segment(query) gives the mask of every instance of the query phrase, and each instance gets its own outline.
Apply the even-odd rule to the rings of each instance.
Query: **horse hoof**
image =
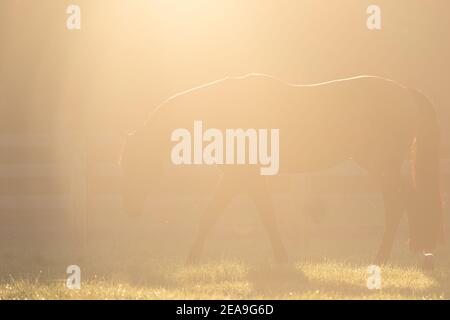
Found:
[[[429,253],[425,254],[424,255],[424,259],[422,269],[427,272],[430,272],[434,270],[435,262],[435,258],[433,254]]]

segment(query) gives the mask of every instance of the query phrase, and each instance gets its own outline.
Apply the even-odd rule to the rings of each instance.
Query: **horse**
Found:
[[[208,126],[224,130],[228,128],[278,128],[280,137],[279,158],[279,173],[298,174],[327,169],[351,158],[378,183],[383,198],[385,215],[385,224],[380,246],[374,260],[375,264],[380,265],[388,261],[400,221],[406,211],[408,219],[410,246],[412,250],[426,252],[424,265],[430,264],[433,252],[443,238],[443,218],[439,189],[439,131],[435,110],[427,97],[418,91],[402,85],[392,80],[376,76],[360,76],[312,84],[293,84],[269,75],[253,73],[237,77],[228,77],[181,92],[165,100],[153,110],[147,120],[138,128],[127,136],[120,158],[123,207],[129,216],[137,216],[142,213],[145,199],[158,184],[165,167],[170,164],[171,132],[177,128],[190,128],[194,121],[202,120]],[[261,176],[255,164],[231,165],[216,164],[220,174],[210,202],[203,212],[195,239],[187,259],[188,264],[199,262],[209,233],[228,204],[238,193],[245,193],[252,198],[271,244],[275,260],[281,263],[289,259],[280,233],[267,184],[271,176]],[[401,167],[405,160],[412,160],[412,180],[402,175]]]

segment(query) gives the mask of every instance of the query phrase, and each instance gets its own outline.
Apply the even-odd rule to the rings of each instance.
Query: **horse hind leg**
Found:
[[[380,246],[374,260],[375,264],[380,265],[386,263],[390,256],[399,224],[405,209],[406,200],[407,184],[401,176],[401,167],[402,161],[400,156],[391,157],[391,162],[385,159],[381,160],[376,157],[356,157],[355,160],[362,168],[366,169],[369,173],[380,185],[384,206],[385,215],[384,229]]]
[[[391,172],[382,174],[381,179],[381,186],[384,204],[385,214],[385,227],[380,246],[374,262],[377,264],[383,264],[387,262],[390,256],[397,231],[399,225],[403,214],[405,210],[405,197],[406,185],[401,176],[400,172]]]

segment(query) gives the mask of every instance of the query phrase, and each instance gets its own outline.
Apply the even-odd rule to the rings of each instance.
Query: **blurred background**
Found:
[[[154,257],[184,257],[194,234],[199,215],[209,196],[208,192],[218,177],[212,168],[199,173],[186,170],[166,179],[158,197],[149,199],[146,216],[137,221],[130,221],[121,212],[118,185],[117,161],[123,141],[123,134],[142,124],[148,113],[159,103],[173,94],[216,79],[254,72],[270,74],[293,83],[306,84],[365,74],[387,77],[424,92],[436,106],[442,130],[442,182],[444,199],[448,199],[449,185],[450,82],[450,3],[446,0],[375,0],[290,0],[272,1],[260,0],[186,1],[164,0],[59,0],[1,0],[0,5],[0,258],[4,260],[21,259],[31,263],[64,255],[69,260],[83,252],[92,253],[100,262],[101,256]],[[297,176],[278,176],[271,185],[275,206],[291,256],[332,257],[373,256],[382,233],[383,207],[377,188],[362,171],[350,162],[327,172]],[[212,256],[258,257],[270,260],[270,248],[250,201],[243,197],[233,202],[211,238],[206,253]],[[367,7],[372,4],[380,5],[382,15],[382,31],[371,31],[366,28]],[[81,7],[81,30],[68,30],[66,9],[71,3]],[[396,251],[407,253],[405,224]],[[193,178],[204,181],[203,188],[191,189],[188,182]],[[11,272],[10,267],[0,266],[1,273]]]

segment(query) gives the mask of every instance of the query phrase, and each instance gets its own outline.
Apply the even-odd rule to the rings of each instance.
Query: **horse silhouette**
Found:
[[[408,215],[411,249],[432,252],[443,237],[443,223],[438,180],[438,154],[439,132],[434,108],[424,95],[388,79],[374,76],[361,76],[308,85],[298,85],[285,82],[271,76],[259,74],[249,74],[241,77],[229,77],[182,92],[166,100],[155,109],[143,125],[127,137],[121,156],[123,207],[128,214],[136,216],[142,212],[145,199],[161,177],[164,167],[170,164],[171,132],[178,128],[191,128],[194,121],[200,120],[209,127],[224,130],[228,128],[278,128],[280,133],[280,173],[304,173],[328,168],[348,159],[352,159],[378,181],[385,205],[385,228],[375,261],[378,265],[388,260],[400,220],[405,211]],[[202,216],[198,232],[188,258],[189,263],[199,261],[208,234],[229,202],[239,193],[245,192],[253,199],[271,243],[276,260],[282,262],[287,260],[287,254],[278,228],[267,185],[268,177],[261,176],[256,165],[217,165],[222,173],[210,203]],[[413,180],[402,177],[401,166],[406,159],[413,159]]]

